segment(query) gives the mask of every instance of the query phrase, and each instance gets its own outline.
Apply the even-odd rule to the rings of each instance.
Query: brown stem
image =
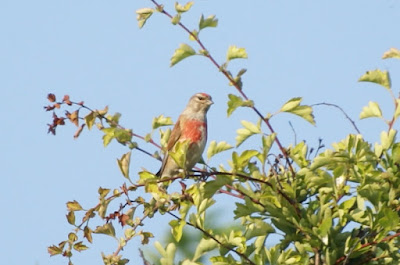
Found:
[[[249,99],[240,86],[225,69],[222,69],[221,66],[211,55],[200,39],[196,36],[183,24],[180,22],[177,24],[192,37],[193,37],[202,49],[207,52],[205,56],[210,59],[210,60],[223,74],[234,86],[239,93],[244,99],[249,100]],[[279,137],[275,137],[275,141],[278,147],[285,158],[289,166],[293,179],[295,176],[295,172],[290,161],[289,156],[287,152],[283,147],[278,138]],[[267,126],[271,133],[275,133],[275,132],[268,119],[264,117],[258,109],[254,105],[250,107],[255,111],[255,112],[264,122]],[[157,7],[161,10],[161,12],[170,18],[174,17],[166,11],[164,9],[159,3],[154,0],[149,0]]]
[[[317,248],[313,248],[314,255],[315,259],[314,264],[316,265],[320,265],[320,256],[319,252]]]

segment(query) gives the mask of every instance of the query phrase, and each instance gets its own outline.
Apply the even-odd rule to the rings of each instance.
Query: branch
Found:
[[[206,176],[219,175],[224,175],[237,176],[245,179],[248,180],[260,183],[267,185],[273,189],[273,185],[267,181],[260,179],[255,178],[242,174],[238,173],[222,172],[215,171],[209,172],[203,171],[202,174]],[[282,196],[289,204],[293,206],[296,211],[296,212],[299,217],[301,213],[295,200],[292,199],[280,189],[278,189],[275,191]],[[258,203],[260,202],[257,202],[253,201],[253,202]],[[237,188],[236,191],[238,191]]]
[[[133,230],[137,230],[135,229],[140,225],[142,225],[142,223],[148,216],[149,215],[145,213],[140,219],[140,222],[137,222],[133,227],[132,226]],[[123,248],[122,244],[119,244],[117,249],[116,250],[113,254],[113,256],[117,256],[119,253]],[[130,237],[132,238],[126,238],[125,241],[126,243],[133,238],[135,237]]]
[[[144,254],[142,250],[140,249],[139,248],[140,256],[141,257],[143,261],[143,265],[151,265],[151,263],[149,261],[148,262],[144,256]]]
[[[318,106],[322,105],[334,107],[338,109],[345,115],[346,119],[348,119],[353,126],[355,130],[356,130],[358,134],[361,134],[360,130],[358,128],[355,123],[343,109],[339,106],[335,104],[322,102],[323,103],[318,103],[310,105],[312,106]]]
[[[75,112],[78,112],[81,108],[91,112],[95,113],[100,120],[101,124],[103,119],[109,124],[118,128],[122,130],[126,130],[126,128],[96,111],[85,105],[83,101],[81,102],[74,102],[70,100],[68,95],[65,95],[62,102],[55,102],[55,94],[48,94],[48,100],[54,104],[44,107],[46,111],[50,111],[56,109],[60,109],[61,105],[65,104],[69,106],[75,105],[79,107]],[[73,122],[70,118],[68,110],[66,116],[67,117],[58,117],[53,111],[53,124],[49,124],[49,131],[55,135],[56,127],[59,125],[64,125],[67,118],[78,127],[78,122]],[[147,155],[157,159],[157,160],[161,161],[161,158],[155,156],[149,152],[137,146],[133,148]],[[74,139],[78,137],[83,129],[85,122],[79,128],[75,134]],[[130,131],[130,135],[143,140],[146,141],[145,137],[134,133]],[[161,146],[154,142],[152,138],[146,142],[148,142],[161,150]],[[85,118],[80,117],[75,117],[83,120]]]
[[[229,81],[235,87],[238,92],[244,99],[249,100],[249,99],[240,86],[225,69],[224,70],[221,66],[214,58],[207,49],[199,38],[199,37],[194,35],[185,25],[180,22],[176,25],[178,25],[192,37],[199,45],[205,52],[205,56],[210,59],[210,60],[215,66]],[[275,137],[275,141],[278,147],[285,158],[288,164],[293,177],[293,179],[296,175],[291,163],[287,151],[283,147],[278,138],[279,137]],[[271,133],[275,133],[275,131],[271,125],[268,118],[264,117],[258,109],[253,105],[251,107],[258,116],[262,119],[269,129]],[[164,10],[163,6],[154,0],[150,0],[162,13],[171,19],[174,17]]]
[[[116,122],[107,118],[107,117],[101,114],[98,114],[98,116],[107,121],[107,123],[111,124],[121,129],[125,130],[126,128],[122,126]],[[79,104],[71,101],[72,104],[78,105],[82,108],[86,109],[92,112],[94,112],[95,111],[83,104]],[[136,137],[142,140],[144,140],[146,139],[142,136],[131,132],[132,137]],[[160,149],[161,149],[161,146],[156,143],[151,139],[148,142]],[[138,149],[138,150],[142,151],[143,150]]]
[[[200,230],[203,234],[212,239],[218,244],[224,248],[225,248],[235,253],[242,258],[248,262],[246,263],[253,265],[257,265],[252,261],[247,257],[247,256],[224,244],[215,237],[200,227],[198,226],[185,221],[186,224],[196,229]],[[169,214],[175,218],[180,221],[184,221],[181,218],[170,212],[167,213]]]

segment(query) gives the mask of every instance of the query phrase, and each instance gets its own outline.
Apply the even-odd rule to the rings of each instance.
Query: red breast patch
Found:
[[[188,139],[189,139],[193,142],[197,142],[203,139],[203,134],[205,134],[206,133],[207,127],[206,123],[204,121],[194,120],[187,120],[183,129],[182,134],[183,138]]]

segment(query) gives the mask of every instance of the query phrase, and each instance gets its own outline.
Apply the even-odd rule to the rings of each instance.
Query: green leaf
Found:
[[[184,44],[180,44],[179,48],[175,50],[175,51],[170,61],[170,65],[171,67],[173,66],[182,60],[188,57],[196,54],[195,50],[190,46],[186,44],[182,43]]]
[[[149,142],[152,140],[152,134],[150,133],[146,134],[144,137],[144,141]]]
[[[104,134],[103,137],[103,143],[104,147],[108,146],[108,145],[115,137],[114,133],[116,129],[115,127],[110,127],[108,128],[103,128],[102,130]]]
[[[391,83],[389,73],[388,71],[382,71],[378,69],[377,70],[369,71],[367,71],[364,75],[360,77],[359,82],[363,82],[362,81],[375,83],[381,85],[387,89],[390,90],[391,88]]]
[[[310,166],[310,170],[314,171],[315,170],[321,167],[328,165],[335,162],[334,161],[331,156],[329,157],[319,156],[315,158]]]
[[[187,3],[183,6],[177,2],[175,2],[175,10],[179,13],[183,13],[189,11],[189,10],[192,6],[194,3],[195,2],[191,1]]]
[[[345,201],[341,204],[340,204],[339,208],[344,210],[347,211],[354,205],[356,201],[356,197],[354,197],[350,198],[351,199]]]
[[[119,143],[126,144],[126,143],[131,141],[132,137],[132,131],[128,129],[125,129],[115,128],[114,132],[114,136]]]
[[[125,153],[127,154],[122,155],[121,159],[117,159],[117,161],[119,168],[121,171],[124,177],[130,180],[129,173],[129,169],[131,154],[131,152]]]
[[[130,239],[136,234],[136,231],[135,230],[131,228],[127,228],[124,232],[125,238],[129,240]]]
[[[95,120],[97,116],[97,113],[96,113],[92,111],[93,112],[91,112],[87,115],[86,115],[84,119],[87,126],[89,130],[91,129],[94,124]]]
[[[233,182],[232,181],[231,177],[222,175],[217,175],[215,179],[215,180],[208,181],[205,183],[204,190],[204,194],[205,198],[212,198],[217,191],[221,188],[227,184],[231,184]]]
[[[186,160],[186,156],[187,150],[189,146],[189,141],[188,140],[184,141],[178,141],[171,152],[170,150],[168,154],[173,158],[177,165],[181,168],[185,168]]]
[[[217,27],[218,23],[218,19],[215,18],[215,15],[211,15],[204,19],[203,13],[200,18],[199,27],[199,31],[207,27]]]
[[[227,61],[229,61],[233,59],[241,58],[244,59],[248,58],[247,52],[246,52],[245,48],[239,48],[236,46],[233,45],[229,46],[227,53]]]
[[[164,117],[164,115],[160,115],[160,116],[153,118],[152,124],[152,128],[153,130],[163,126],[173,125],[172,119],[169,117]]]
[[[276,137],[276,133],[273,133],[267,136],[262,135],[262,143],[263,147],[262,149],[262,153],[260,153],[258,157],[261,163],[265,164],[269,152],[274,142]]]
[[[83,210],[83,209],[79,203],[75,200],[73,201],[67,202],[67,207],[68,211],[79,211]]]
[[[254,134],[258,134],[261,133],[261,124],[259,121],[257,125],[252,123],[248,121],[242,120],[241,122],[244,127],[248,130]]]
[[[139,28],[142,28],[146,22],[150,17],[153,14],[154,10],[155,9],[149,8],[142,8],[136,11],[138,24]]]
[[[216,141],[212,141],[209,146],[208,150],[207,151],[207,158],[209,159],[213,156],[219,153],[233,148],[233,146],[224,141],[220,142],[217,145]]]
[[[166,131],[162,131],[160,128],[159,132],[160,130],[160,142],[161,146],[165,147],[167,144],[171,133],[171,129],[169,127]]]
[[[321,222],[316,230],[317,232],[318,230],[317,235],[321,238],[325,245],[327,245],[328,242],[326,241],[327,237],[329,231],[332,226],[332,218],[324,218],[322,222]]]
[[[288,101],[281,107],[280,111],[285,112],[289,112],[301,105],[300,104],[302,100],[302,98],[300,97],[295,97],[297,98],[293,98]]]
[[[391,209],[385,208],[384,210],[383,208],[382,218],[379,219],[378,223],[387,231],[393,230],[397,230],[398,229],[399,221],[399,217],[397,213],[397,212],[392,211]]]
[[[154,245],[159,253],[160,253],[162,257],[160,260],[161,265],[173,265],[175,264],[174,261],[176,249],[176,245],[173,243],[169,243],[165,250],[162,246],[157,240],[154,244]]]
[[[248,163],[251,158],[260,154],[257,150],[253,150],[249,149],[251,150],[246,150],[241,153],[240,156],[237,156],[235,165],[237,166],[235,167],[241,168],[245,167]]]
[[[263,151],[267,153],[268,153],[270,149],[272,146],[273,142],[274,142],[276,137],[276,133],[273,133],[267,136],[263,136],[262,140],[263,146]]]
[[[377,117],[382,118],[382,113],[378,103],[370,101],[368,105],[369,106],[365,106],[360,114],[360,119],[363,119],[373,117]]]
[[[108,235],[114,237],[115,237],[115,230],[111,222],[109,223],[107,223],[101,226],[97,226],[93,233],[99,234],[103,234]]]
[[[248,240],[254,237],[262,236],[266,236],[267,235],[275,232],[275,229],[269,224],[259,219],[253,219],[252,221],[253,223],[249,225],[245,235],[246,235],[246,239]]]
[[[208,51],[203,49],[199,49],[199,54],[207,57],[209,56],[209,52]],[[196,39],[197,37],[199,35],[196,35]],[[193,36],[192,39],[194,39]]]
[[[392,158],[393,162],[399,164],[400,162],[400,143],[395,143],[392,148]]]
[[[117,127],[117,126],[119,122],[120,116],[121,118],[121,113],[118,113],[118,112],[113,115],[107,115],[107,119],[110,121],[106,121],[110,124],[111,127]]]
[[[392,129],[388,132],[384,131],[382,131],[380,136],[381,140],[382,148],[385,150],[389,149],[392,144],[394,143],[397,132],[397,131]]]
[[[395,48],[390,48],[389,50],[384,53],[382,59],[394,58],[399,59],[400,59],[400,50],[399,50]]]
[[[315,125],[315,122],[314,117],[312,113],[313,111],[312,107],[304,105],[303,106],[299,106],[290,112],[292,113],[300,117],[301,117],[310,123],[314,125]]]
[[[202,257],[205,253],[209,252],[217,248],[218,248],[218,243],[214,240],[210,238],[206,239],[207,238],[202,238],[197,246],[195,253],[192,260],[195,261]]]
[[[261,124],[259,121],[257,125],[256,125],[250,122],[242,120],[241,122],[242,124],[245,128],[242,128],[237,130],[236,143],[236,147],[240,146],[243,142],[251,136],[255,134],[260,134],[261,132]]]
[[[186,222],[182,220],[171,220],[169,223],[169,224],[171,227],[171,232],[175,240],[178,242],[181,240],[183,232],[183,229],[186,224]]]
[[[177,14],[171,18],[171,23],[174,25],[178,25],[176,24],[180,23],[181,18],[181,14],[179,13]]]
[[[312,113],[313,111],[312,107],[311,107],[307,105],[300,105],[302,99],[301,97],[297,97],[291,99],[282,106],[280,110],[281,112],[285,112],[294,114],[304,119],[314,125],[315,125],[315,122],[314,117]]]
[[[158,178],[153,174],[147,171],[143,171],[139,172],[139,179],[142,180],[138,183],[142,184],[145,183],[145,182],[150,180],[152,181],[156,181]]]
[[[251,100],[247,100],[243,101],[242,98],[232,94],[228,94],[229,100],[227,104],[228,104],[227,114],[228,118],[238,107],[252,107],[254,106],[254,102]]]
[[[194,41],[196,41],[198,38],[198,34],[200,33],[196,30],[192,30],[191,34],[189,34],[189,40]],[[203,53],[201,52],[205,50],[202,50],[198,52],[201,54]],[[205,55],[204,53],[203,55]]]

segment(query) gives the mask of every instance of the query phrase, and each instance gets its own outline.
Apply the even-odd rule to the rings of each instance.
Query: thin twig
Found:
[[[142,222],[149,216],[145,213],[140,219],[140,221],[135,224],[132,228],[133,230],[137,230],[135,229],[140,225],[142,225]],[[117,256],[122,249],[123,251],[123,247],[122,244],[119,244],[117,249],[116,250],[113,254],[113,256]],[[126,244],[130,239],[135,238],[133,237],[129,238],[126,238],[125,240]]]
[[[347,120],[349,120],[353,127],[357,132],[359,134],[361,134],[360,130],[358,128],[355,123],[343,109],[339,106],[335,104],[323,102],[321,103],[312,104],[311,106],[318,106],[322,105],[334,107],[338,109],[343,113]]]
[[[297,135],[295,130],[291,122],[289,120],[289,124],[293,132],[294,136],[294,144],[297,145]]]
[[[151,265],[151,263],[147,260],[146,259],[144,256],[144,254],[142,250],[140,248],[139,251],[141,257],[143,261],[143,264],[146,265]]]

